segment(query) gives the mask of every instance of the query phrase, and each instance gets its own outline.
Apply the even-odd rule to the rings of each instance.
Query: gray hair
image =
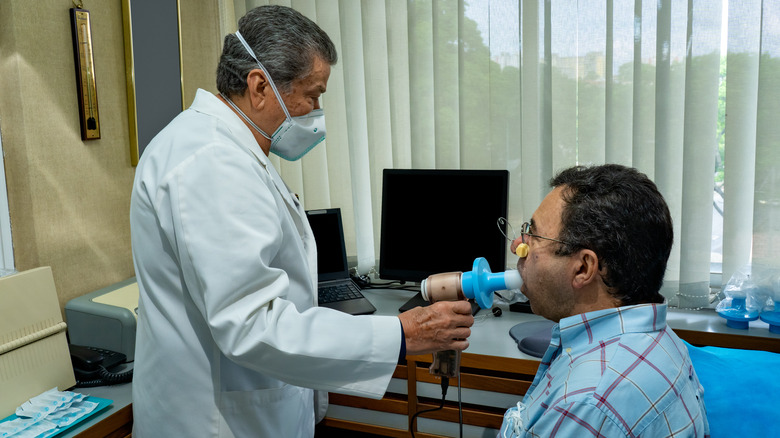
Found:
[[[310,73],[317,56],[330,65],[336,64],[338,58],[335,46],[328,36],[317,24],[291,8],[277,5],[258,6],[247,12],[238,22],[239,31],[268,72],[280,92],[289,94],[293,81],[304,77]],[[247,76],[251,70],[258,68],[257,64],[234,34],[229,34],[225,37],[222,54],[217,69],[217,90],[228,96],[243,95],[247,87]]]

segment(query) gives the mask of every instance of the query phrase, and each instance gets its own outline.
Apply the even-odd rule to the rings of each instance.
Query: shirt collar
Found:
[[[583,344],[589,344],[628,333],[642,333],[663,330],[666,326],[667,302],[660,304],[651,303],[605,309],[576,315],[565,318],[560,321],[559,326],[561,341],[561,346],[570,347]]]

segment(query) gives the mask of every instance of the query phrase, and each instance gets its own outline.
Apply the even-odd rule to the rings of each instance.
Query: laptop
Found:
[[[377,309],[362,294],[359,287],[350,277],[347,259],[341,214],[339,207],[330,209],[314,210],[305,211],[314,235],[317,247],[318,283],[318,299],[320,307],[328,307],[354,315],[361,315],[374,313]]]

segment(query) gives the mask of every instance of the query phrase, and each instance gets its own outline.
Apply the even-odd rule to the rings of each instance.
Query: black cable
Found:
[[[101,365],[97,374],[98,378],[97,379],[82,381],[78,381],[76,386],[81,388],[101,386],[106,386],[124,383],[132,381],[133,369],[122,372],[111,372]]]
[[[439,407],[429,409],[416,412],[411,418],[409,424],[409,429],[412,438],[414,438],[414,430],[413,425],[416,418],[421,414],[430,412],[442,409],[444,405],[447,391],[449,384],[449,377],[442,376],[441,386],[442,390],[442,397],[441,402]]]
[[[413,284],[408,284],[402,281],[396,281],[378,282],[374,280],[371,280],[368,286],[370,288],[379,288],[395,290],[406,290],[416,292],[420,292],[420,286]]]
[[[132,368],[128,370],[121,372],[112,372],[101,366],[99,376],[106,384],[111,385],[125,383],[132,381],[133,372]]]
[[[463,436],[463,411],[462,407],[461,388],[461,376],[459,371],[458,374],[458,399],[459,421],[459,433],[460,438],[464,437]]]

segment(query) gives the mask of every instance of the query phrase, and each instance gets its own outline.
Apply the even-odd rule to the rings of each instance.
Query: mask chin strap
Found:
[[[232,100],[222,93],[220,94],[223,98],[239,115],[259,133],[264,137],[270,141],[273,139],[268,135],[251,120]]]

